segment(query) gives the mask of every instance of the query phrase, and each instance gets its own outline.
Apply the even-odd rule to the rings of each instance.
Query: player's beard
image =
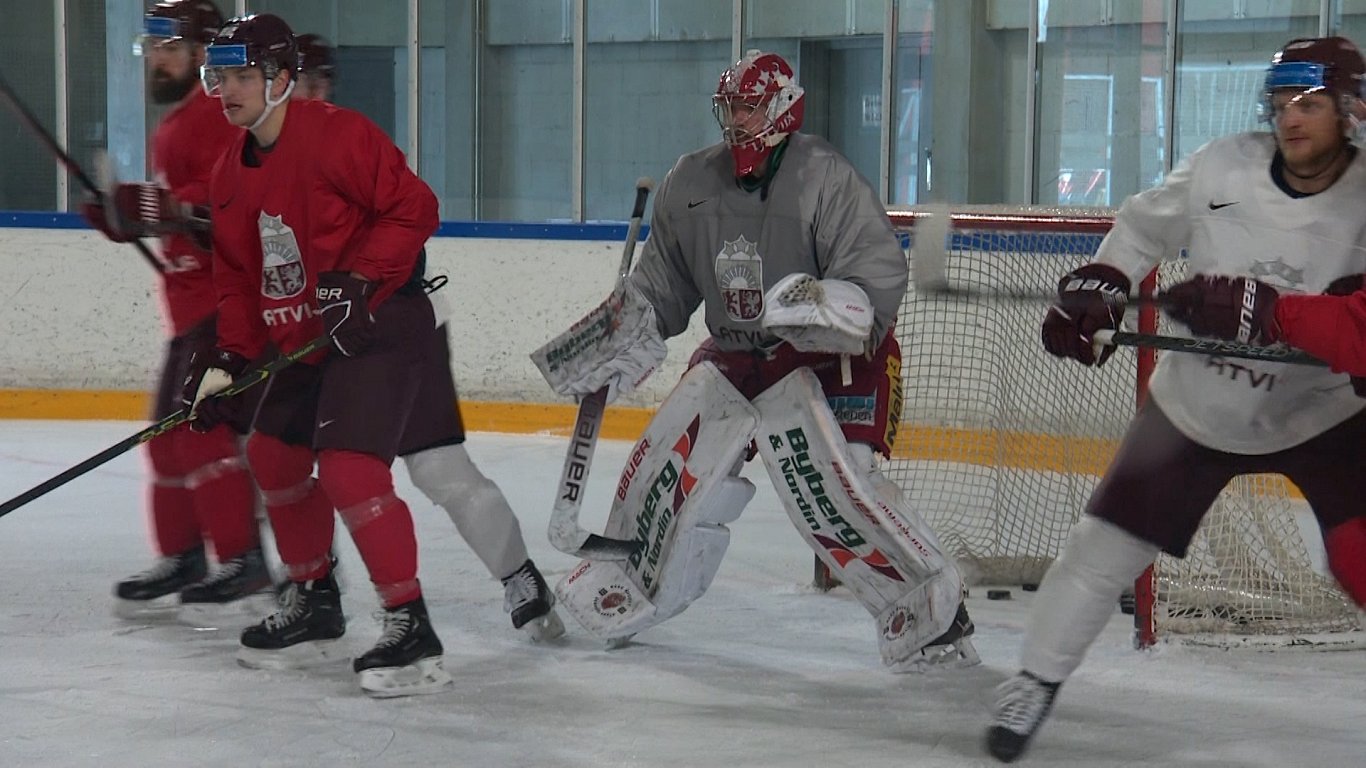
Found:
[[[188,72],[181,78],[177,78],[163,70],[158,69],[153,71],[148,81],[149,94],[155,104],[171,104],[176,103],[183,99],[195,85],[197,78],[192,70]]]

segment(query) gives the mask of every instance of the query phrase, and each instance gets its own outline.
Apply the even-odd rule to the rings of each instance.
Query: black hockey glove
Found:
[[[368,306],[368,299],[374,290],[374,284],[345,272],[334,271],[320,273],[316,290],[317,302],[325,328],[337,350],[348,357],[361,354],[373,344],[375,337],[375,322]]]
[[[1099,330],[1117,330],[1124,315],[1130,286],[1130,280],[1118,269],[1107,264],[1091,263],[1063,276],[1058,285],[1058,300],[1048,311],[1042,326],[1042,339],[1045,349],[1055,356],[1073,358],[1088,366],[1104,364],[1113,353],[1115,347],[1106,345],[1097,357],[1092,339]]]
[[[249,364],[246,358],[236,353],[220,349],[205,353],[197,353],[191,358],[188,375],[182,387],[181,398],[182,405],[191,411],[190,429],[199,432],[207,432],[224,423],[234,422],[239,416],[239,412],[243,405],[241,398],[220,396],[216,394],[227,387],[233,379],[245,372]]]

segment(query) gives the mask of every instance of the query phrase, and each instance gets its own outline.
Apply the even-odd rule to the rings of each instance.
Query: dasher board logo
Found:
[[[763,295],[762,260],[757,251],[757,244],[747,240],[743,234],[735,240],[725,242],[715,261],[715,276],[728,317],[736,321],[757,321],[763,313]]]
[[[287,299],[301,294],[305,290],[306,279],[300,250],[293,229],[282,222],[282,216],[271,216],[263,211],[257,218],[262,247],[262,295],[272,299]]]

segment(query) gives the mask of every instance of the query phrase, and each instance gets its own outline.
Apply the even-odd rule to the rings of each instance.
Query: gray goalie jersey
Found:
[[[823,138],[797,133],[792,135],[765,196],[761,191],[747,192],[736,184],[728,148],[721,143],[681,157],[662,183],[654,205],[650,235],[631,279],[655,308],[661,333],[667,338],[683,332],[699,303],[705,304],[705,322],[717,344],[728,351],[771,348],[778,340],[761,329],[765,291],[784,276],[797,272],[855,283],[867,293],[876,314],[875,337],[880,339],[893,322],[907,287],[908,264],[884,208],[868,183]]]

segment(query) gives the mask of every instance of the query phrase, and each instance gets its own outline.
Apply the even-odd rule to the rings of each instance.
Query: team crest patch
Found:
[[[282,216],[271,216],[263,211],[257,218],[262,247],[262,294],[268,298],[280,300],[297,296],[304,291],[306,282],[301,253],[293,229],[282,222]]]
[[[889,616],[883,627],[883,633],[884,639],[891,641],[899,638],[914,621],[914,616],[903,608],[896,608]]]
[[[763,294],[762,261],[755,244],[741,235],[734,241],[725,241],[721,250],[716,257],[715,274],[728,317],[736,321],[757,321],[763,313]]]
[[[610,617],[627,613],[632,606],[633,598],[629,588],[618,584],[613,584],[606,587],[599,588],[593,602],[594,609],[603,616]]]

